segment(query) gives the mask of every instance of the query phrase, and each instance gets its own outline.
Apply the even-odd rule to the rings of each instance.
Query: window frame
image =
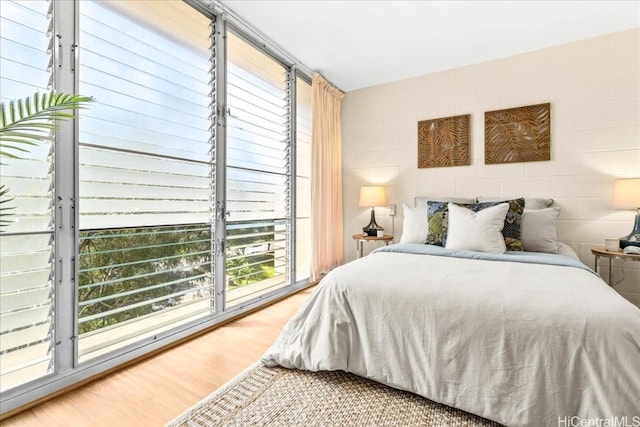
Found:
[[[291,87],[295,79],[294,65],[288,65],[279,58],[265,50],[264,46],[253,39],[237,25],[226,23],[225,28],[225,57],[227,49],[227,34],[231,33],[238,38],[276,62],[284,68],[287,75],[286,83],[289,112],[289,130],[287,140],[287,147],[289,151],[289,171],[287,175],[289,196],[287,218],[290,234],[287,238],[287,249],[288,253],[287,272],[290,282],[271,291],[260,294],[248,301],[263,298],[268,298],[272,295],[278,294],[295,284],[295,206],[296,176],[291,172],[295,170],[295,136],[292,132],[295,128],[295,92]],[[226,208],[227,172],[236,166],[228,166],[226,162],[226,156],[218,157],[224,177],[225,193],[221,196]],[[229,108],[226,90],[227,84],[227,71],[225,68],[225,79],[224,122],[225,132],[228,128]],[[223,281],[219,282],[225,289],[225,296],[224,303],[226,308],[227,301],[226,297],[227,285],[227,278],[224,274],[226,267],[218,278]],[[223,238],[226,243],[227,215],[223,215],[221,219],[224,224],[225,233]],[[228,139],[225,134],[225,151]],[[239,302],[238,307],[244,304]],[[225,60],[225,66],[229,62]]]
[[[55,289],[54,338],[54,369],[52,373],[3,392],[0,402],[4,415],[13,413],[51,394],[98,376],[127,363],[147,357],[165,348],[241,315],[310,286],[309,279],[296,282],[296,200],[297,196],[296,103],[296,78],[311,83],[310,71],[212,0],[182,0],[210,19],[215,26],[215,112],[216,161],[215,170],[215,232],[213,241],[215,270],[214,287],[215,312],[205,318],[187,323],[123,347],[116,351],[78,363],[78,297],[80,222],[76,204],[79,199],[79,128],[77,120],[61,122],[55,132],[56,144],[54,162],[55,237],[54,258]],[[289,150],[289,173],[291,197],[287,219],[291,228],[288,274],[290,278],[289,284],[256,297],[226,310],[225,250],[226,226],[226,123],[227,119],[226,74],[226,36],[228,29],[264,53],[280,63],[287,69],[289,92]],[[79,36],[79,6],[76,0],[71,2],[52,0],[54,88],[58,91],[76,93],[79,86],[79,62],[82,47],[78,46]]]

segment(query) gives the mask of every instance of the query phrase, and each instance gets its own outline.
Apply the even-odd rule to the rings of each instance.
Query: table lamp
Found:
[[[364,186],[366,187],[361,187],[360,192],[359,207],[371,207],[371,215],[369,224],[363,227],[363,234],[370,236],[377,236],[378,230],[385,230],[381,226],[376,223],[374,207],[379,206],[385,206],[387,202],[386,197],[386,192],[385,187],[379,186]]]
[[[613,195],[613,206],[617,209],[631,209],[636,210],[634,227],[630,234],[620,238],[620,248],[622,249],[628,246],[640,246],[640,178],[633,178],[629,179],[619,179],[615,181]]]

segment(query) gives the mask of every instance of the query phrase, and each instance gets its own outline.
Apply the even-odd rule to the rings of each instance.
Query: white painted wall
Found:
[[[632,229],[634,212],[611,210],[610,203],[614,178],[620,177],[640,177],[640,28],[501,59],[346,93],[343,103],[343,130],[345,261],[355,259],[355,244],[351,237],[369,222],[369,209],[358,207],[358,192],[361,185],[379,184],[388,186],[389,203],[396,204],[395,237],[398,242],[402,231],[402,203],[412,204],[414,196],[541,196],[553,198],[562,211],[558,227],[559,239],[571,245],[586,265],[593,266],[592,247],[604,245],[604,238],[627,235]],[[484,111],[551,102],[551,161],[494,165],[484,165]],[[422,120],[471,113],[471,148],[472,164],[468,166],[424,169],[417,169],[417,121]],[[625,262],[626,277],[615,289],[640,307],[640,262]],[[392,231],[392,219],[385,208],[377,208],[377,221],[388,231]],[[417,55],[430,55],[429,47],[412,47]],[[614,282],[622,276],[619,260],[614,271]],[[375,244],[366,244],[369,251]]]

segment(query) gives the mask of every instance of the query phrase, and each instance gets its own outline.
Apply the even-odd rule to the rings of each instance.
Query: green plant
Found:
[[[32,97],[10,101],[8,105],[0,102],[0,158],[20,159],[22,155],[29,152],[29,146],[33,146],[43,141],[51,139],[51,134],[56,126],[56,120],[66,120],[75,117],[68,111],[80,108],[86,103],[92,101],[92,97],[62,93],[52,92],[41,94],[36,92]],[[15,208],[8,204],[13,200],[9,195],[9,189],[4,185],[0,185],[0,229],[10,224],[10,210]],[[0,166],[5,164],[0,161]]]

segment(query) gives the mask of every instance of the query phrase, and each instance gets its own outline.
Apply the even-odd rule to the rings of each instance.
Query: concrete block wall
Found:
[[[412,204],[414,196],[530,196],[551,197],[562,210],[558,227],[559,240],[569,244],[587,265],[594,266],[591,247],[604,246],[604,238],[624,236],[631,231],[635,212],[612,210],[610,203],[614,179],[621,177],[640,177],[640,29],[634,29],[483,63],[349,92],[343,102],[343,160],[344,182],[345,262],[355,258],[355,244],[351,237],[369,222],[369,209],[358,207],[358,192],[362,185],[386,185],[390,203],[397,205],[397,216],[391,218],[385,208],[376,208],[378,222],[399,241],[402,231],[402,203]],[[484,165],[484,111],[551,102],[551,161],[492,165]],[[459,114],[471,114],[471,166],[417,169],[417,121]],[[636,305],[640,306],[640,262],[627,262],[624,266],[625,279],[615,288]],[[622,278],[621,262],[615,261],[614,282]],[[365,253],[373,248],[375,244],[366,244]],[[608,271],[602,268],[603,277],[607,277]]]

